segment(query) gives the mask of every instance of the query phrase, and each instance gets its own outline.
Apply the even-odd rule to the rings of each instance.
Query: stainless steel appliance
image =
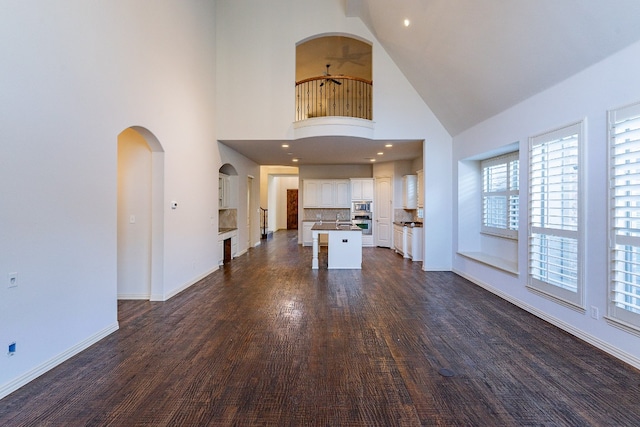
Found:
[[[353,201],[352,204],[352,214],[356,212],[367,212],[371,213],[372,211],[372,202],[370,201]]]
[[[352,203],[351,216],[352,224],[362,229],[363,235],[372,235],[372,201],[353,201]]]

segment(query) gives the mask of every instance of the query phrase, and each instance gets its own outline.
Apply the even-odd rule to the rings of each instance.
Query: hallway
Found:
[[[311,270],[311,248],[298,246],[296,230],[282,231],[167,302],[119,301],[120,330],[0,401],[0,425],[7,426],[135,426],[275,425],[279,426],[468,425],[481,426],[546,425],[633,425],[640,417],[640,372],[449,272],[427,272],[385,248],[363,248],[363,270]]]

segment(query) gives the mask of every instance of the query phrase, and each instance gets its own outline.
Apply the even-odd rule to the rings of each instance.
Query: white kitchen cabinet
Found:
[[[303,228],[303,233],[302,238],[303,242],[303,246],[312,246],[312,231],[311,229],[315,223],[316,222],[305,221],[304,220],[302,224]]]
[[[351,208],[350,186],[348,180],[335,180],[334,183],[334,204],[336,208]]]
[[[404,175],[403,178],[403,209],[417,209],[417,175]]]
[[[315,180],[304,180],[303,187],[303,207],[308,208],[319,207],[320,201],[319,203],[320,187],[320,182]]]
[[[401,225],[395,224],[393,226],[393,242],[394,248],[396,252],[404,255],[405,251],[404,238],[404,228],[406,228]]]
[[[356,201],[372,201],[374,196],[374,182],[373,178],[352,178],[351,181],[351,200]]]
[[[318,207],[325,208],[332,208],[335,200],[334,201],[335,186],[332,181],[320,181],[319,186]]]
[[[303,208],[350,208],[350,188],[348,180],[313,180],[304,180],[303,187]]]
[[[231,181],[229,176],[225,174],[219,173],[219,209],[225,209],[230,207],[230,193]]]
[[[420,227],[407,227],[406,230],[407,238],[406,236],[407,248],[407,257],[415,261],[422,261],[423,257],[423,251],[422,247],[423,239],[423,229]]]
[[[220,265],[222,265],[224,261],[224,241],[230,239],[231,241],[231,254],[230,252],[231,259],[235,258],[237,255],[238,240],[237,233],[237,229],[232,229],[234,230],[227,231],[223,233],[218,233],[219,251],[219,258],[218,260]]]
[[[419,170],[417,173],[417,186],[416,184],[417,192],[417,208],[424,208],[424,175],[423,170]]]

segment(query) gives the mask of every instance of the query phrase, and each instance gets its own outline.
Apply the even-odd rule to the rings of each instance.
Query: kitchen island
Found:
[[[313,225],[311,229],[312,233],[312,244],[313,248],[312,269],[318,269],[319,234],[328,234],[328,269],[361,269],[362,261],[362,230],[358,227],[350,224],[328,223],[322,223],[320,222]]]

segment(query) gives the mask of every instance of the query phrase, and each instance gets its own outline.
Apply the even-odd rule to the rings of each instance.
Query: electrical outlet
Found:
[[[599,311],[598,307],[594,306],[591,306],[590,309],[592,318],[597,320],[599,317]]]
[[[8,274],[8,281],[7,279],[8,288],[18,287],[16,286],[18,285],[17,278],[17,272],[13,272]]]

